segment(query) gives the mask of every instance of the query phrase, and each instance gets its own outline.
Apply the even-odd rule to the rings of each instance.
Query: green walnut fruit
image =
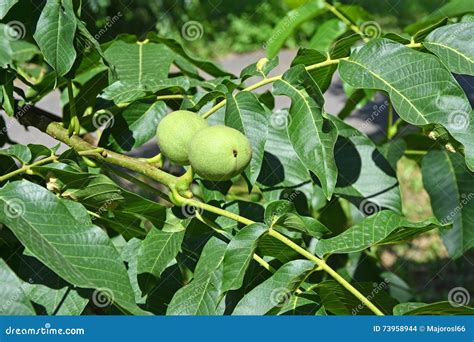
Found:
[[[215,181],[221,181],[228,180],[242,172],[247,166],[251,160],[252,152],[250,143],[246,136],[237,130],[229,127],[219,126],[210,126],[201,130],[195,134],[190,143],[189,148],[189,161],[194,171],[200,176],[205,179]]]
[[[188,147],[193,136],[202,129],[208,127],[207,121],[197,114],[190,111],[182,110],[178,110],[166,115],[159,123],[156,134],[157,140],[161,153],[173,162],[182,165],[189,165],[188,152]]]

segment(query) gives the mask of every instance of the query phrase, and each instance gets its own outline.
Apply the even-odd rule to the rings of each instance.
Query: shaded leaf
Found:
[[[149,273],[158,278],[168,265],[176,256],[181,249],[181,245],[184,237],[184,230],[176,232],[168,232],[156,229],[152,229],[141,243],[138,253],[138,273]]]
[[[0,150],[0,154],[3,155],[12,156],[22,163],[22,164],[26,164],[27,163],[31,160],[32,156],[31,152],[27,145],[15,144],[3,150]]]
[[[22,282],[6,263],[3,259],[0,259],[0,315],[36,315],[35,311],[25,292]]]
[[[223,269],[222,292],[238,289],[242,286],[246,270],[247,270],[256,248],[260,237],[268,231],[268,227],[266,225],[259,223],[255,223],[245,227],[238,232],[228,245],[225,254],[223,264]]]
[[[169,305],[167,311],[167,315],[219,315],[223,311],[218,307],[221,290],[222,274],[222,263],[227,244],[213,237],[206,244],[202,252],[194,273],[194,279],[187,285],[176,292]]]
[[[147,37],[151,41],[160,43],[164,44],[169,48],[175,53],[179,55],[197,67],[209,74],[215,77],[229,76],[233,77],[234,75],[225,71],[215,64],[209,61],[202,60],[194,57],[189,54],[180,43],[173,39],[169,38],[160,37],[155,33],[149,33]]]
[[[435,216],[441,223],[454,225],[452,229],[440,231],[444,243],[450,255],[455,258],[459,257],[465,252],[474,246],[474,230],[472,229],[474,221],[474,184],[473,180],[474,173],[469,171],[464,164],[462,157],[458,154],[454,154],[438,150],[432,150],[422,159],[422,166],[423,184],[430,197],[432,210]]]
[[[77,291],[69,289],[65,287],[60,289],[53,289],[41,284],[32,284],[24,283],[25,291],[32,302],[43,307],[48,315],[54,315],[76,316],[81,314],[84,310],[89,301],[87,298],[82,298]]]
[[[389,209],[401,213],[401,202],[399,186],[395,171],[387,160],[379,150],[372,140],[363,133],[347,124],[341,120],[333,116],[329,116],[329,119],[336,125],[339,136],[335,148],[335,158],[338,171],[338,179],[336,185],[335,193],[345,198],[355,205],[364,215],[368,215],[382,209]],[[377,179],[376,183],[373,179]]]
[[[315,289],[319,294],[325,310],[335,315],[369,315],[374,313],[369,309],[351,293],[334,280],[328,280],[320,283]],[[371,302],[378,308],[387,315],[391,314],[394,306],[398,304],[396,300],[390,297],[387,291],[388,287],[386,282],[382,282],[380,283],[361,283],[353,284],[361,293],[367,297],[370,297]]]
[[[113,122],[101,135],[100,145],[121,153],[128,151],[141,146],[153,138],[156,133],[156,128],[159,122],[167,113],[167,108],[165,102],[161,101],[151,103],[144,101],[138,101],[131,104],[118,114],[114,115]]]
[[[324,234],[330,232],[322,223],[312,217],[299,215],[293,202],[285,200],[281,200],[277,201],[274,201],[268,204],[265,210],[265,223],[269,226],[281,226],[288,229],[302,232],[312,237],[319,238]]]
[[[246,294],[242,300],[238,304],[232,314],[235,315],[263,315],[275,307],[280,305],[287,300],[300,284],[304,275],[314,267],[314,263],[307,260],[295,260],[285,264],[281,267],[269,278]]]

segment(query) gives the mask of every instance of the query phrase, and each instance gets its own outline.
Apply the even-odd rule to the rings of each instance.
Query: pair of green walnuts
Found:
[[[193,112],[184,110],[178,110],[167,115],[161,120],[158,126],[156,135],[158,144],[163,155],[173,162],[182,165],[191,165],[195,173],[205,179],[213,181],[221,181],[228,180],[242,172],[250,162],[252,154],[251,146],[247,137],[237,130],[229,127],[220,125],[210,126],[205,119]]]

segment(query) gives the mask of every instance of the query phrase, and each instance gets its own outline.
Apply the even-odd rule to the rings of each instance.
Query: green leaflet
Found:
[[[268,204],[265,210],[265,222],[268,226],[272,226],[276,227],[280,226],[290,230],[293,230],[301,232],[318,239],[323,235],[331,231],[315,218],[298,214],[298,213],[293,202],[285,200],[277,200],[279,201],[274,201]]]
[[[263,315],[275,307],[281,306],[285,301],[289,299],[300,283],[305,274],[314,267],[314,263],[307,260],[293,260],[280,267],[272,276],[246,294],[242,300],[238,304],[232,314],[235,315]]]
[[[0,19],[3,19],[9,11],[19,0],[3,0],[0,4]]]
[[[62,278],[76,286],[86,288],[93,288],[100,292],[106,293],[121,307],[133,314],[147,314],[137,307],[126,269],[117,251],[104,231],[98,227],[92,224],[84,208],[81,204],[70,202],[66,205],[64,200],[60,199],[39,185],[26,181],[11,182],[0,189],[0,222],[9,227],[15,235],[32,254]],[[81,221],[77,221],[76,217],[82,217]]]
[[[339,68],[341,78],[350,85],[357,88],[381,89],[387,92],[395,109],[402,119],[414,125],[423,126],[431,124],[439,124],[445,127],[455,140],[463,144],[466,162],[470,169],[474,171],[474,126],[472,118],[472,109],[462,89],[437,57],[413,50],[398,43],[387,39],[378,39],[372,41],[351,55],[348,60],[341,60]]]
[[[299,26],[304,22],[325,12],[326,10],[325,1],[321,0],[316,0],[314,1],[309,1],[305,4],[287,13],[287,15],[277,24],[272,33],[272,34],[266,43],[267,55],[270,59],[276,56],[278,52],[288,38],[294,31]]]
[[[200,257],[194,273],[194,279],[187,285],[176,292],[169,304],[166,314],[169,315],[218,315],[223,313],[219,305],[219,297],[221,292],[222,272],[222,263],[227,245],[222,241],[213,237],[208,241],[203,250]]]
[[[72,0],[65,0],[61,1],[47,1],[42,11],[36,27],[36,30],[33,36],[37,43],[46,60],[56,72],[56,76],[64,76],[71,68],[76,58],[76,52],[74,46],[74,39],[77,26],[77,20],[74,11]]]
[[[0,315],[35,315],[35,311],[25,292],[22,282],[8,266],[3,259],[0,259]]]
[[[430,230],[440,224],[434,219],[427,220],[415,223],[409,221],[401,215],[391,211],[384,210],[373,215],[365,219],[358,224],[348,229],[342,233],[332,238],[319,240],[316,246],[316,254],[320,257],[332,253],[350,253],[360,251],[377,244],[382,243],[387,244],[402,241],[408,237]]]
[[[246,271],[251,261],[260,237],[268,231],[268,227],[266,225],[259,223],[254,223],[243,228],[235,235],[228,245],[224,256],[223,267],[222,292],[226,292],[232,290],[239,289],[242,285]]]
[[[337,176],[337,170],[334,157],[334,148],[337,138],[337,130],[333,123],[326,118],[323,109],[324,99],[317,85],[302,65],[298,65],[291,68],[283,74],[282,78],[273,84],[273,93],[277,95],[285,95],[291,98],[292,103],[288,120],[287,130],[289,139],[297,155],[306,168],[315,173],[321,184],[323,191],[327,198],[330,198],[335,188]]]
[[[150,42],[141,42],[129,43],[122,40],[115,40],[105,52],[106,58],[112,62],[115,68],[119,80],[125,84],[132,85],[141,89],[150,89],[158,82],[163,79],[167,78],[170,66],[174,57],[174,53],[164,45]]]
[[[106,128],[101,136],[100,145],[121,153],[126,152],[141,146],[153,138],[156,133],[156,128],[159,122],[167,114],[167,108],[165,102],[161,101],[151,103],[148,101],[135,101],[118,114],[113,117],[113,123]]]
[[[423,43],[426,48],[438,56],[448,69],[454,73],[470,75],[474,75],[474,44],[472,44],[472,38],[474,35],[474,23],[469,23],[455,24],[441,27],[431,32],[426,38]]]
[[[450,255],[455,258],[462,256],[462,254],[474,246],[474,231],[473,227],[474,217],[474,184],[473,179],[474,173],[467,170],[464,164],[462,156],[444,151],[432,150],[422,159],[422,164],[423,184],[430,197],[432,209],[435,216],[441,223],[454,225],[452,229],[441,231],[441,235],[444,243]]]
[[[226,103],[225,120],[225,124],[230,127],[234,128],[246,135],[250,142],[252,147],[252,158],[248,167],[245,171],[253,185],[259,174],[263,160],[264,148],[268,134],[268,119],[265,110],[254,93],[243,91],[235,95],[228,94]]]
[[[371,208],[378,210],[385,208],[401,213],[401,202],[399,186],[395,171],[390,165],[386,158],[380,153],[375,143],[363,133],[352,127],[336,117],[330,115],[329,118],[336,126],[339,134],[335,149],[335,156],[338,173],[338,179],[336,184],[335,193],[343,197],[358,207],[361,212],[365,215],[372,214]],[[374,179],[379,180],[374,183]],[[388,105],[388,103],[380,107]]]
[[[181,249],[181,244],[183,240],[185,231],[184,230],[177,232],[166,232],[155,228],[150,231],[142,242],[138,251],[138,274],[145,273],[153,274],[156,278],[160,277],[162,273],[168,265],[176,256]]]

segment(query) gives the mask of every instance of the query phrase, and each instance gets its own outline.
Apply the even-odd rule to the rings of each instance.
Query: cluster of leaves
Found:
[[[373,251],[377,246],[406,242],[431,229],[438,229],[452,258],[458,258],[474,245],[472,223],[474,219],[474,125],[471,105],[452,73],[474,75],[474,24],[459,0],[448,18],[427,18],[407,35],[383,34],[370,40],[359,27],[356,6],[345,11],[323,1],[310,1],[287,14],[268,40],[268,57],[249,66],[237,78],[211,62],[192,57],[177,41],[151,33],[141,42],[131,35],[122,35],[100,46],[80,19],[80,10],[72,0],[48,0],[42,8],[31,43],[11,35],[11,23],[0,25],[1,106],[7,114],[40,129],[72,148],[63,152],[43,146],[14,144],[0,152],[1,297],[0,314],[84,314],[104,311],[108,313],[213,315],[228,314],[383,314],[473,314],[466,302],[410,303],[406,294],[397,290],[405,282],[394,273],[383,272]],[[125,156],[153,138],[158,121],[172,108],[197,111],[212,122],[228,125],[243,132],[252,143],[253,159],[244,174],[231,181],[215,183],[196,178],[191,186],[195,197],[180,208],[167,201],[166,191],[178,179],[168,163],[161,169],[138,158]],[[395,167],[397,160],[416,149],[435,217],[412,223],[405,217]],[[283,75],[268,77],[278,64],[277,51],[304,21],[332,12],[345,30],[317,40],[317,47],[300,49],[291,66]],[[380,146],[342,120],[349,111],[372,98],[374,91],[384,92],[400,119],[388,122],[388,139]],[[324,95],[337,69],[348,91],[349,101],[338,116],[324,111]],[[34,107],[47,94],[59,89],[63,108],[62,124],[49,123],[50,116]],[[0,19],[12,8],[21,8],[23,1],[13,0],[0,4]],[[275,96],[290,98],[290,109],[275,108]],[[256,94],[251,91],[272,82],[272,91]],[[359,301],[365,295],[379,312]],[[412,125],[412,133],[403,135],[399,128]],[[15,79],[25,83],[27,91],[15,87]],[[163,183],[152,187],[141,176]],[[98,130],[100,137],[94,146],[89,143]],[[144,190],[131,191],[127,181]],[[259,81],[246,87],[249,79]]]

